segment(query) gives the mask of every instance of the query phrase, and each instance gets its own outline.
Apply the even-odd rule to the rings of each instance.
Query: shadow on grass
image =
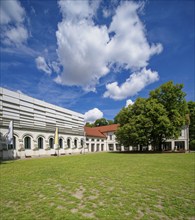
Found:
[[[115,154],[174,154],[181,153],[185,153],[188,151],[112,151],[114,152],[110,152],[108,153]]]
[[[9,163],[14,163],[14,162],[13,158],[12,160],[0,160],[0,165],[11,164]]]

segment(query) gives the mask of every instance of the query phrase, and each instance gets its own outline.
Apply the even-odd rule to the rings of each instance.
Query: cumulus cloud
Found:
[[[114,33],[114,35],[111,39],[107,46],[110,59],[111,62],[119,64],[122,67],[126,69],[136,69],[147,66],[149,58],[154,54],[159,54],[162,50],[162,46],[159,44],[150,46],[146,39],[144,26],[138,16],[137,10],[143,5],[132,2],[125,2],[119,6],[116,10],[116,12],[112,19],[111,24],[109,28],[109,33]]]
[[[98,119],[102,118],[103,117],[103,113],[97,108],[93,108],[95,109],[92,109],[88,111],[84,114],[84,118],[85,122],[91,122],[91,123]]]
[[[58,24],[58,29],[56,33],[58,47],[57,52],[60,63],[64,69],[58,76],[55,81],[61,84],[68,85],[74,85],[81,86],[86,91],[95,91],[100,78],[106,75],[116,66],[117,66],[119,70],[138,70],[147,66],[151,55],[158,54],[162,51],[162,44],[154,44],[150,45],[146,38],[145,29],[138,15],[138,10],[144,6],[142,4],[133,2],[122,2],[117,8],[113,16],[109,28],[105,25],[95,25],[94,18],[100,1],[70,1],[62,0],[58,2],[63,17],[62,21]],[[104,97],[113,97],[108,95]],[[137,91],[141,91],[138,88]]]
[[[121,100],[131,96],[135,95],[145,87],[150,84],[160,79],[159,78],[157,71],[152,71],[149,69],[144,68],[139,72],[135,72],[132,74],[130,76],[120,87],[118,84],[118,82],[114,82],[106,85],[107,90],[104,94],[104,98],[109,97],[115,100]]]
[[[129,105],[133,105],[134,103],[131,99],[127,99],[129,100],[126,100],[126,106],[124,107],[128,107]]]
[[[11,0],[9,1],[1,1],[0,8],[0,18],[1,30],[0,28],[1,34],[1,40],[3,44],[10,46],[19,46],[26,42],[27,40],[29,35],[27,30],[25,27],[24,23],[26,14],[24,8],[23,8],[18,0]]]
[[[41,56],[40,56],[35,59],[36,65],[39,70],[43,71],[48,74],[50,75],[52,72],[51,68],[49,66],[46,62],[45,58]]]

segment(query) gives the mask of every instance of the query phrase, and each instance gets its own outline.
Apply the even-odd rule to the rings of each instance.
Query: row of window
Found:
[[[86,141],[95,141],[100,142],[98,141],[104,142],[104,139],[95,139],[93,138],[89,139],[91,138],[86,138]]]
[[[27,136],[24,139],[24,148],[27,149],[31,149],[31,137]],[[44,149],[45,145],[44,147],[44,141],[43,137],[39,137],[38,140],[37,145],[38,143],[38,149]],[[9,149],[16,149],[16,138],[14,135],[13,141],[13,145],[9,145],[8,148]],[[50,137],[52,138],[49,138],[49,146],[52,150],[54,147],[54,138]],[[59,148],[63,148],[64,147],[63,144],[64,146],[63,140],[61,137],[59,140]],[[71,148],[71,139],[69,138],[67,138],[67,148]],[[78,139],[75,138],[74,141],[74,147],[77,148],[78,146]],[[80,147],[83,148],[84,144],[84,140],[82,139],[81,138]]]

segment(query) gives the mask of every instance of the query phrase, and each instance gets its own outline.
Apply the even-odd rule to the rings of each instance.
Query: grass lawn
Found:
[[[51,220],[60,219],[64,220],[97,219],[115,220],[154,219],[195,219],[195,154],[128,154],[106,153],[98,153],[94,154],[33,159],[3,162],[0,166],[0,220],[18,219],[16,220],[27,219]]]

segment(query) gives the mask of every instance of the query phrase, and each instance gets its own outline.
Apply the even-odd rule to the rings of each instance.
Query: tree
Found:
[[[122,145],[127,146],[136,146],[140,145],[140,147],[145,146],[152,145],[156,150],[160,150],[160,145],[167,139],[164,137],[168,137],[171,131],[171,124],[164,106],[154,99],[147,99],[139,98],[133,105],[123,109],[116,117],[116,121],[117,120],[122,122],[122,126],[120,126],[116,133],[117,139]]]
[[[189,132],[189,139],[190,149],[193,150],[191,149],[195,150],[195,102],[191,101],[189,102],[188,103],[189,115],[190,119]]]
[[[188,108],[187,103],[185,99],[186,94],[182,91],[183,87],[183,84],[178,84],[174,85],[172,81],[169,81],[158,88],[150,92],[150,96],[149,99],[155,99],[164,106],[167,112],[168,116],[172,124],[173,131],[172,132],[172,138],[177,138],[180,134],[182,126],[186,124],[186,116],[188,112]]]
[[[109,125],[115,124],[114,123],[114,121],[112,120],[107,120],[108,124]]]
[[[89,122],[86,122],[85,126],[88,127],[94,127],[94,124]]]
[[[96,127],[108,125],[108,121],[104,118],[100,118],[102,119],[97,119],[94,123],[95,128]]]
[[[119,123],[120,126],[116,133],[117,140],[124,146],[145,146],[152,145],[155,150],[161,150],[162,143],[168,139],[173,138],[177,138],[181,131],[182,127],[185,123],[187,110],[188,110],[187,105],[185,99],[185,94],[182,90],[183,86],[179,84],[175,85],[174,86],[172,82],[168,82],[161,86],[157,89],[150,92],[150,96],[148,99],[138,98],[134,104],[122,109],[115,118],[115,122]]]

